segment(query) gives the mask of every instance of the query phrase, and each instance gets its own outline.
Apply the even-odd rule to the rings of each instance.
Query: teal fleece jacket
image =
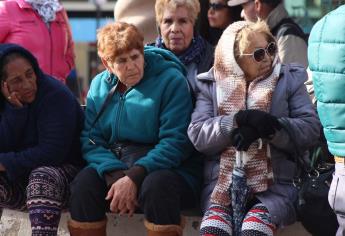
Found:
[[[101,177],[107,172],[118,170],[126,170],[127,166],[110,150],[108,146],[116,142],[129,141],[140,143],[156,144],[154,148],[133,164],[144,167],[147,173],[161,169],[173,169],[184,177],[194,190],[198,191],[202,169],[200,157],[193,155],[193,147],[187,136],[187,128],[189,124],[192,111],[192,102],[183,64],[169,51],[153,47],[145,47],[144,52],[145,65],[143,78],[139,83],[122,94],[116,91],[104,112],[93,127],[91,126],[110,90],[116,83],[118,78],[107,71],[102,72],[93,79],[87,98],[87,104],[85,116],[85,126],[81,136],[83,156],[91,167],[95,168]],[[95,144],[89,141],[90,137]]]

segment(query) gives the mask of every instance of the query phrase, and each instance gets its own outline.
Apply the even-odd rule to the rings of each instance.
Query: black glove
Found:
[[[270,138],[276,131],[281,129],[281,126],[277,118],[278,117],[273,116],[266,112],[258,110],[250,109],[246,110],[242,110],[237,113],[234,118],[239,127],[247,125],[257,129],[261,138]]]
[[[230,136],[231,144],[239,151],[247,151],[249,147],[253,142],[259,138],[260,138],[260,136],[257,130],[252,127],[248,126],[241,126],[243,127],[236,128],[231,132]]]

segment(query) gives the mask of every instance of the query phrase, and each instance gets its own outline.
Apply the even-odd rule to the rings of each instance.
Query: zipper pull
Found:
[[[94,145],[97,144],[90,138],[89,137],[89,142]]]

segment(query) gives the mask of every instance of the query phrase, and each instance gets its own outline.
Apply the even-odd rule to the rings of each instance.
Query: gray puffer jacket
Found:
[[[320,123],[309,97],[304,84],[307,78],[307,73],[303,67],[295,64],[291,64],[282,66],[279,79],[273,95],[270,113],[278,118],[284,128],[276,132],[275,136],[269,141],[275,182],[267,191],[257,194],[256,197],[265,204],[271,214],[273,222],[278,225],[287,225],[293,223],[296,219],[294,207],[294,202],[297,198],[297,190],[292,186],[291,181],[295,173],[295,164],[293,161],[293,155],[296,148],[302,153],[309,147],[315,144],[319,136],[320,128]],[[196,107],[192,115],[192,121],[188,129],[188,135],[197,150],[206,155],[204,171],[204,183],[202,195],[202,210],[205,211],[209,205],[210,196],[216,184],[219,172],[219,159],[222,152],[230,143],[229,135],[231,131],[228,124],[234,118],[224,115],[218,115],[216,88],[215,82],[213,74],[213,68],[209,72],[201,74],[197,77],[197,84],[199,92],[197,95]],[[285,130],[289,129],[289,133]]]

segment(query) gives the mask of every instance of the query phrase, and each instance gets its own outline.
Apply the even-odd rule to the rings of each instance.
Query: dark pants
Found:
[[[156,171],[149,174],[144,180],[139,191],[138,198],[139,206],[145,216],[146,220],[155,224],[164,225],[173,224],[180,225],[180,210],[182,209],[194,207],[197,202],[195,195],[190,187],[183,177],[171,170],[166,169]],[[70,211],[72,219],[81,222],[91,222],[100,221],[105,218],[105,214],[109,209],[110,202],[105,200],[108,189],[105,182],[93,168],[86,168],[80,172],[71,184],[71,194]]]

